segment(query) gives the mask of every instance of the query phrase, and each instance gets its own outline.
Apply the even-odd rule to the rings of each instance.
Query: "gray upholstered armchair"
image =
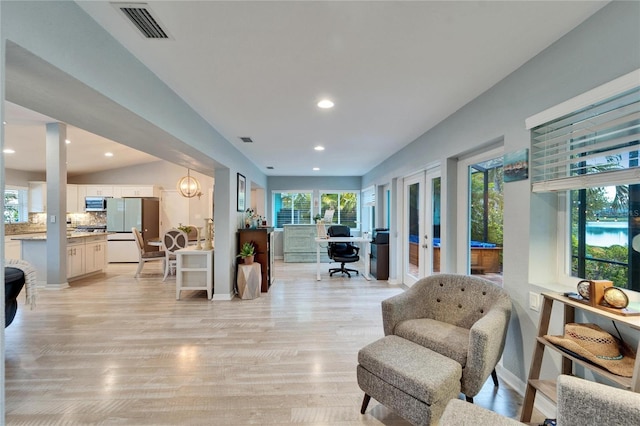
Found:
[[[602,425],[635,426],[640,424],[640,394],[617,388],[612,387],[571,376],[560,375],[557,382],[558,399],[557,404],[557,426],[581,426]],[[439,422],[440,426],[464,426],[468,425],[481,426],[485,425],[496,426],[508,426],[523,425],[521,423],[475,405],[456,399],[449,401]]]
[[[470,402],[478,392],[491,374],[497,387],[495,367],[502,354],[511,311],[511,301],[505,290],[490,281],[477,277],[463,275],[441,274],[421,279],[405,292],[382,302],[383,325],[385,335],[397,335],[457,361],[462,367],[461,390]]]

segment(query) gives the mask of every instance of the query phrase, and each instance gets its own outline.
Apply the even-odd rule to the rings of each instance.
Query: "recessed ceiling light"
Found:
[[[71,142],[69,139],[65,139],[65,143],[68,144],[72,143]]]
[[[317,103],[317,105],[318,107],[324,109],[332,108],[334,105],[334,104],[331,100],[325,99],[322,100]]]
[[[5,121],[3,121],[3,125],[6,125],[8,123]]]
[[[15,150],[8,148],[4,149],[3,148],[3,153],[7,154],[11,154],[15,153]]]
[[[314,150],[318,151],[322,151],[326,149],[322,146],[318,145],[319,146],[314,147]]]
[[[111,152],[106,152],[104,155],[107,157],[112,157],[115,155]]]
[[[313,171],[318,171],[321,169],[319,167],[315,167],[314,166]]]

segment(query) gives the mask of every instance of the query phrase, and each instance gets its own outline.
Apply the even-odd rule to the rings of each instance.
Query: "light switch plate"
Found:
[[[537,293],[533,292],[529,292],[529,308],[534,311],[539,312],[540,306],[540,295]]]

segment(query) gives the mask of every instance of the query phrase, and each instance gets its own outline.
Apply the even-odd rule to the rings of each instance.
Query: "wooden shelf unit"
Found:
[[[181,291],[188,290],[207,290],[207,299],[212,299],[213,293],[213,249],[207,250],[196,250],[194,246],[176,250],[176,300],[179,300]]]
[[[558,293],[542,293],[543,300],[535,346],[530,368],[520,421],[524,423],[530,423],[536,394],[538,391],[553,402],[557,402],[556,385],[555,380],[540,380],[540,372],[545,348],[549,348],[562,356],[562,374],[572,375],[574,362],[597,374],[610,380],[622,388],[635,392],[640,392],[640,361],[636,359],[632,378],[624,377],[613,374],[605,369],[577,358],[559,349],[544,337],[548,332],[552,309],[554,302],[562,303],[564,307],[564,318],[563,325],[568,323],[575,322],[575,309],[579,309],[619,323],[624,324],[635,330],[640,330],[640,316],[626,316],[618,315],[578,302]],[[640,353],[640,343],[639,341],[637,353]]]

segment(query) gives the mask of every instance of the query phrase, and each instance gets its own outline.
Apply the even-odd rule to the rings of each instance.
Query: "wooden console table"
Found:
[[[555,403],[557,399],[555,380],[544,380],[540,379],[541,366],[545,348],[553,350],[562,355],[562,374],[572,375],[573,362],[595,373],[610,380],[622,388],[635,392],[640,392],[640,360],[636,359],[632,378],[624,377],[614,374],[603,368],[577,358],[561,350],[544,338],[548,331],[552,308],[554,301],[564,305],[564,324],[575,322],[575,309],[579,309],[592,314],[626,325],[635,330],[640,330],[640,317],[626,316],[617,315],[582,303],[571,299],[559,293],[542,293],[544,297],[534,351],[531,364],[520,421],[524,423],[530,422],[536,394],[538,391]],[[640,353],[640,343],[639,341],[637,353]]]
[[[267,228],[256,228],[242,229],[238,230],[238,250],[246,241],[254,244],[256,253],[255,256],[255,262],[260,264],[262,273],[261,288],[261,292],[268,292],[269,288],[274,283],[274,255],[273,251],[274,237],[273,228],[269,227]]]

